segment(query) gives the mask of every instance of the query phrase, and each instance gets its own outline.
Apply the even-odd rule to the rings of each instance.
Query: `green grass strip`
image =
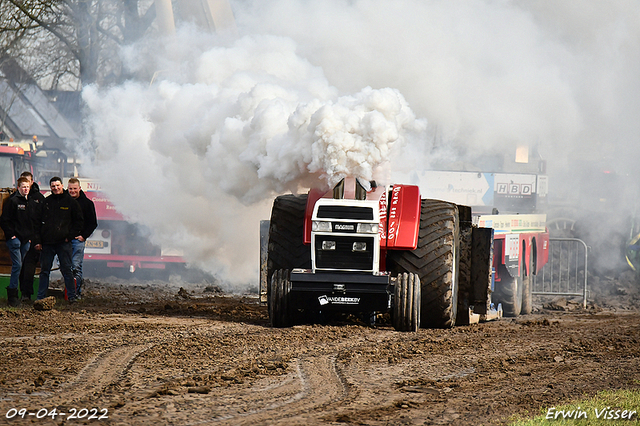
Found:
[[[611,391],[607,390],[599,392],[591,398],[578,402],[552,407],[542,407],[539,415],[532,419],[515,419],[511,426],[536,426],[543,425],[547,426],[570,425],[580,426],[593,425],[613,425],[622,424],[627,425],[640,424],[640,390],[623,390]]]

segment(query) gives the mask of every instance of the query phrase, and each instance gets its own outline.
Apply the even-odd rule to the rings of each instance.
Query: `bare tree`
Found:
[[[118,82],[121,78],[121,65],[117,54],[119,47],[137,41],[148,31],[155,17],[155,10],[152,0],[6,0],[0,4],[0,57],[14,57],[44,88],[51,89],[65,88],[78,91],[85,84]]]

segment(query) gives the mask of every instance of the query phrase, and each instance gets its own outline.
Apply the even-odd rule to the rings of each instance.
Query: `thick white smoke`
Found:
[[[387,160],[392,149],[411,140],[424,140],[426,122],[416,118],[398,90],[365,88],[355,93],[341,96],[328,82],[320,69],[298,55],[292,39],[270,36],[245,36],[225,46],[209,46],[206,50],[190,52],[192,57],[176,56],[172,62],[167,53],[156,64],[163,66],[153,82],[134,82],[102,90],[92,87],[85,89],[84,98],[91,112],[88,122],[96,152],[95,159],[90,168],[92,174],[99,176],[110,198],[127,217],[151,227],[161,242],[185,250],[190,261],[215,272],[228,268],[228,280],[245,280],[257,270],[257,256],[258,218],[269,218],[268,207],[274,196],[287,190],[296,191],[299,187],[332,186],[347,175],[373,179],[376,168]],[[185,29],[155,52],[171,52],[173,47],[189,44],[195,35],[191,29]],[[138,58],[146,54],[133,49],[129,54]],[[256,203],[263,208],[243,208]]]
[[[640,3],[624,0],[601,3],[586,0],[569,2],[482,0],[425,1],[421,0],[329,0],[318,2],[295,0],[231,0],[240,36],[206,35],[183,27],[174,40],[150,40],[122,52],[130,70],[140,76],[146,69],[148,80],[102,90],[88,87],[83,95],[90,108],[88,119],[96,155],[89,172],[102,179],[113,201],[126,215],[151,227],[157,238],[186,250],[188,259],[239,283],[257,279],[257,220],[267,218],[274,194],[322,184],[327,186],[346,174],[378,177],[381,164],[388,170],[383,180],[395,170],[427,166],[434,162],[471,160],[490,152],[513,153],[518,145],[529,145],[547,161],[552,193],[563,173],[576,176],[577,159],[596,161],[605,157],[623,169],[638,159],[640,126]]]

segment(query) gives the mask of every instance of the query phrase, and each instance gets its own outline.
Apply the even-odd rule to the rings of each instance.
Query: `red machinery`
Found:
[[[538,222],[535,229],[515,226],[510,230],[496,227],[494,236],[494,223],[480,223],[477,216],[474,220],[470,207],[433,199],[421,199],[419,187],[411,185],[395,185],[384,187],[348,178],[326,193],[313,190],[304,195],[284,195],[275,199],[269,226],[261,295],[267,300],[272,326],[289,326],[301,321],[313,321],[316,316],[332,312],[348,312],[366,314],[373,318],[380,312],[390,312],[397,330],[414,331],[421,327],[445,327],[502,316],[501,304],[505,305],[505,314],[514,315],[520,313],[524,300],[530,304],[530,287],[523,295],[527,277],[547,262],[548,236],[544,227],[544,217],[537,219],[532,216],[529,220]],[[501,280],[494,282],[492,270],[498,271]],[[512,273],[505,275],[504,268]]]
[[[92,269],[101,274],[109,272],[119,272],[134,273],[140,270],[169,272],[173,270],[179,270],[186,265],[181,252],[157,245],[151,242],[149,230],[143,226],[127,221],[102,191],[99,182],[81,178],[81,186],[87,197],[94,202],[98,221],[98,227],[87,241],[85,247],[84,267],[88,272]]]

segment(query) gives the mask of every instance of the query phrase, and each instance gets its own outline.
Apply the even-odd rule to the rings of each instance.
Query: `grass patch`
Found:
[[[510,426],[546,426],[571,425],[580,426],[595,425],[640,424],[640,390],[623,390],[611,391],[607,390],[599,392],[594,396],[588,399],[554,407],[544,407],[540,409],[540,414],[532,419],[520,419],[513,422]]]

